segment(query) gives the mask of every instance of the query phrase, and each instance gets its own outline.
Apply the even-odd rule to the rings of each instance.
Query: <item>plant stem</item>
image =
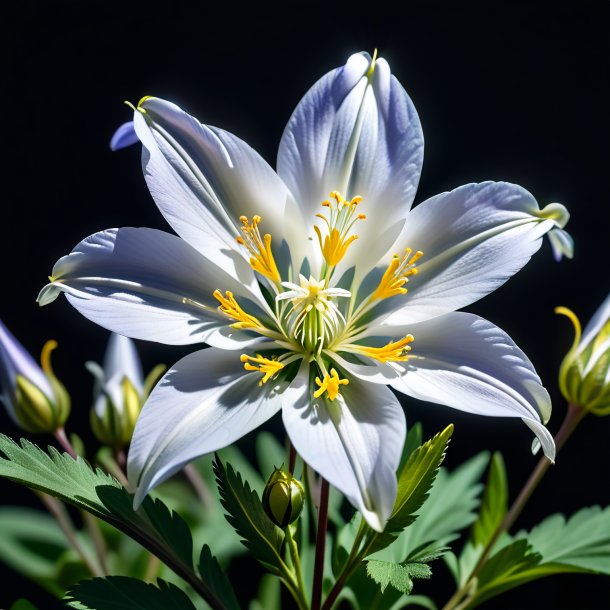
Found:
[[[56,430],[54,434],[55,438],[62,447],[73,459],[77,459],[77,455],[67,436],[63,427]]]
[[[291,476],[294,475],[294,471],[295,467],[297,454],[296,450],[290,441],[288,441],[289,443],[289,472]]]
[[[322,610],[330,610],[333,604],[347,581],[358,566],[368,550],[368,546],[360,552],[359,546],[367,530],[364,519],[362,519],[349,555],[337,579],[329,593],[322,607]]]
[[[104,575],[109,573],[107,562],[107,550],[106,543],[101,531],[96,517],[85,511],[81,511],[84,523],[88,531],[96,551],[96,554],[100,564],[100,567]]]
[[[321,478],[321,487],[320,502],[318,510],[318,523],[316,544],[313,581],[311,610],[320,610],[321,606],[321,601],[323,577],[325,549],[328,515],[329,483],[323,478]]]
[[[305,603],[307,606],[306,596],[300,560],[298,547],[294,539],[291,525],[288,525],[285,532],[287,542],[292,563],[296,576],[298,588]]]
[[[70,517],[63,504],[58,500],[42,492],[36,491],[34,492],[55,519],[68,541],[87,567],[92,576],[101,577],[105,576],[103,570],[92,561],[83,548],[77,538],[75,528],[71,521]]]
[[[204,507],[210,507],[213,503],[213,497],[208,488],[204,480],[199,473],[199,471],[191,464],[187,464],[182,471],[193,488],[199,499]]]
[[[470,576],[464,585],[458,589],[441,610],[456,610],[466,608],[477,588],[472,586],[476,578],[484,566],[494,546],[501,534],[507,531],[512,527],[552,463],[547,457],[543,456],[537,464],[504,518],[491,537],[484,549]],[[567,411],[560,428],[555,437],[556,452],[559,452],[588,411],[576,405],[568,404]],[[473,590],[467,600],[463,599]]]

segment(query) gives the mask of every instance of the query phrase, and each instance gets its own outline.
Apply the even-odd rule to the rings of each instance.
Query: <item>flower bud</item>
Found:
[[[132,339],[115,334],[111,334],[102,367],[93,362],[88,362],[86,366],[96,379],[94,390],[94,402],[90,417],[92,430],[99,441],[108,446],[119,449],[130,443],[136,422],[143,405],[154,384],[165,368],[162,364],[154,368],[144,381],[141,363]]]
[[[70,412],[71,403],[69,394],[53,372],[50,355],[57,346],[56,341],[46,341],[41,353],[41,368],[0,320],[0,385],[2,389],[0,399],[5,405],[9,414],[16,424],[26,431],[33,433],[52,433],[63,427]]]
[[[610,294],[605,300],[582,332],[580,322],[576,315],[570,310],[564,307],[555,308],[555,312],[566,316],[572,321],[575,331],[575,338],[572,346],[561,365],[559,376],[559,384],[563,395],[569,402],[585,409],[596,415],[605,415],[610,414]]]
[[[303,507],[305,493],[304,488],[300,481],[296,479],[291,475],[285,472],[281,469],[275,469],[267,481],[263,494],[262,502],[267,515],[275,524],[284,529],[298,518]]]

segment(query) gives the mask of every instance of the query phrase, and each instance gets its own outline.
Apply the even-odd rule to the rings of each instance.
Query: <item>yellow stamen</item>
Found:
[[[251,357],[245,354],[241,354],[240,359],[244,364],[244,369],[248,371],[257,371],[263,373],[263,377],[259,383],[260,387],[261,386],[278,373],[284,366],[279,361],[263,357],[261,354],[256,354],[256,357]]]
[[[239,236],[236,238],[238,243],[246,248],[251,256],[249,261],[252,268],[262,275],[270,279],[276,284],[280,284],[281,278],[272,253],[271,246],[272,239],[270,234],[261,235],[258,226],[261,220],[260,215],[254,215],[250,223],[246,216],[241,216],[240,220],[242,224],[241,230],[244,237]]]
[[[347,235],[356,220],[366,220],[366,214],[355,214],[356,207],[362,201],[362,197],[357,196],[348,201],[342,197],[338,191],[331,191],[330,196],[334,201],[323,201],[321,206],[329,208],[329,218],[321,214],[315,214],[327,224],[328,233],[323,237],[320,227],[314,226],[322,253],[328,266],[333,267],[337,265],[345,255],[349,246],[359,237],[355,235]]]
[[[397,254],[394,255],[374,293],[371,296],[371,300],[384,299],[401,294],[405,294],[409,291],[403,287],[408,281],[408,277],[418,273],[415,263],[423,256],[423,252],[417,251],[411,256],[412,252],[412,248],[406,248],[403,256],[401,257]]]
[[[371,347],[355,345],[351,345],[351,350],[358,352],[364,355],[375,359],[381,362],[401,362],[409,360],[408,352],[412,349],[408,344],[414,341],[414,336],[409,334],[397,341],[390,342],[383,347]]]
[[[227,290],[224,297],[219,290],[215,290],[213,296],[219,301],[220,305],[217,310],[232,319],[237,320],[238,321],[230,326],[237,329],[249,329],[247,328],[258,329],[263,328],[263,325],[254,317],[246,313],[239,305],[236,301],[232,292]]]
[[[52,367],[51,362],[51,353],[58,347],[57,341],[53,340],[48,340],[43,346],[40,359],[41,361],[41,367],[46,374],[55,377]]]
[[[314,398],[319,398],[326,390],[327,396],[333,402],[339,394],[340,385],[349,385],[349,379],[340,379],[337,372],[334,368],[330,370],[330,375],[325,375],[323,380],[320,380],[318,376],[314,379],[319,388],[319,389],[313,393]]]

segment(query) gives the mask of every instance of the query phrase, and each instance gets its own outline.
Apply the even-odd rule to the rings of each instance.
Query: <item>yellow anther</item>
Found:
[[[231,291],[226,291],[224,297],[219,290],[215,290],[213,296],[219,301],[220,305],[217,310],[237,322],[230,326],[237,329],[259,329],[264,326],[254,317],[246,313],[239,305],[236,301]]]
[[[244,364],[244,369],[248,371],[257,371],[264,374],[259,384],[261,386],[278,373],[284,366],[277,360],[265,358],[260,354],[256,354],[255,358],[245,354],[241,354],[240,359]]]
[[[412,252],[412,248],[406,248],[403,256],[394,255],[374,293],[370,296],[372,300],[380,299],[384,299],[401,294],[405,294],[409,291],[403,287],[408,281],[408,277],[418,273],[415,263],[423,256],[423,252],[417,251],[411,256]]]
[[[339,394],[340,386],[349,384],[349,379],[340,379],[337,372],[334,368],[330,370],[330,375],[325,375],[323,380],[320,380],[318,376],[314,379],[319,388],[319,389],[313,393],[314,398],[319,398],[326,390],[327,396],[333,402]]]
[[[408,354],[412,348],[408,345],[414,340],[414,336],[409,334],[397,341],[390,342],[383,347],[371,347],[355,345],[351,345],[351,350],[358,352],[364,355],[382,362],[400,362],[407,361],[409,357]]]
[[[236,238],[237,242],[247,248],[250,255],[250,264],[253,269],[262,275],[268,278],[277,284],[280,284],[281,278],[272,253],[271,246],[272,239],[270,234],[261,235],[258,226],[261,220],[261,216],[255,215],[249,223],[247,216],[240,216],[240,220],[242,224],[241,230],[244,235]]]
[[[328,232],[324,237],[319,227],[314,226],[322,253],[328,267],[335,267],[345,255],[349,246],[359,237],[355,235],[347,236],[356,220],[366,220],[366,214],[355,214],[355,209],[363,197],[357,196],[348,201],[342,197],[338,191],[331,191],[330,196],[333,201],[323,201],[321,206],[329,208],[329,218],[320,213],[315,215],[326,223]]]

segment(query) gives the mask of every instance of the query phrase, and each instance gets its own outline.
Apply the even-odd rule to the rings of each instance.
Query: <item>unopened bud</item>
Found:
[[[281,469],[275,469],[267,481],[263,494],[262,502],[267,515],[275,524],[284,529],[298,518],[303,508],[305,492],[304,488],[300,481],[295,478]]]
[[[559,383],[562,394],[569,402],[597,415],[610,415],[610,294],[586,326],[585,331],[581,332],[580,321],[572,311],[564,307],[556,307],[555,312],[566,316],[573,322],[575,333],[575,338],[572,346],[561,365],[559,376]]]

